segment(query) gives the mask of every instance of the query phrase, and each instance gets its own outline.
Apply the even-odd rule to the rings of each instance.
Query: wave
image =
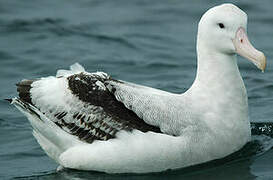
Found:
[[[103,33],[93,31],[101,24],[93,23],[80,24],[76,25],[70,24],[63,19],[43,18],[39,19],[31,19],[27,20],[21,19],[16,19],[8,22],[4,21],[0,21],[0,26],[3,27],[0,31],[0,33],[6,34],[17,33],[37,33],[36,36],[44,35],[43,39],[51,34],[59,37],[74,36],[78,36],[104,42],[114,42],[127,47],[137,49],[136,45],[130,42],[126,37],[114,35],[110,35]]]
[[[271,122],[254,122],[256,123],[251,123],[251,134],[255,136],[256,135],[262,135],[267,136],[273,138],[273,123]]]

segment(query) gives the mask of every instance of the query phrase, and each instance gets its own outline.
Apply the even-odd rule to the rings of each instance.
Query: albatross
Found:
[[[56,76],[52,76],[33,80],[23,80],[16,85],[19,96],[8,100],[27,117],[33,128],[33,134],[46,154],[58,163],[61,167],[82,170],[88,170],[112,173],[138,173],[159,172],[171,169],[178,169],[222,158],[239,150],[250,140],[251,134],[248,113],[248,100],[245,87],[237,65],[237,53],[252,62],[260,69],[264,71],[266,64],[266,59],[263,53],[253,47],[247,37],[247,14],[233,4],[223,4],[209,9],[201,18],[198,25],[197,44],[197,75],[192,85],[184,94],[176,94],[115,79],[103,72],[90,73],[85,71],[83,67],[77,63],[71,66],[69,70],[58,70]]]

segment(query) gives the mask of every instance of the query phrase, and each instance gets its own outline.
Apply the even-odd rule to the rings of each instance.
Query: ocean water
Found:
[[[194,79],[196,71],[196,57],[195,46],[198,21],[203,13],[212,6],[220,4],[225,1],[198,0],[194,1],[178,0],[130,0],[101,1],[97,0],[49,0],[45,1],[25,0],[0,0],[0,99],[17,96],[15,84],[22,79],[28,79],[54,75],[58,69],[67,69],[71,64],[78,62],[84,66],[87,71],[104,71],[116,78],[173,92],[181,93],[189,88]],[[263,129],[263,123],[273,124],[273,30],[273,0],[257,1],[241,0],[243,1],[228,1],[235,3],[248,14],[248,35],[255,47],[264,51],[268,59],[266,72],[262,73],[250,63],[244,59],[239,57],[238,63],[248,92],[249,100],[249,114],[253,126],[259,125],[257,132],[258,136],[253,136],[254,142],[243,150],[241,155],[230,161],[207,164],[197,168],[153,174],[135,175],[130,174],[116,175],[94,172],[86,172],[71,170],[56,172],[57,164],[43,152],[31,133],[31,127],[26,118],[13,107],[3,100],[0,100],[0,179],[161,179],[245,179],[273,179],[273,151],[271,147],[272,139],[263,135],[273,136],[271,129]],[[261,152],[255,150],[256,145],[263,148]]]

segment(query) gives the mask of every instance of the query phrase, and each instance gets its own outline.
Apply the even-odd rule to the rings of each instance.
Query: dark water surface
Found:
[[[198,19],[209,8],[220,3],[207,0],[186,1],[178,0],[120,0],[110,1],[88,0],[49,0],[45,1],[25,0],[0,0],[0,99],[16,96],[15,83],[25,78],[37,78],[42,76],[55,75],[57,69],[66,69],[75,62],[79,62],[89,71],[104,71],[117,78],[173,92],[183,92],[190,86],[194,79],[196,70],[196,58],[195,47]],[[31,128],[26,118],[13,107],[0,100],[0,179],[117,179],[237,179],[273,179],[273,150],[268,151],[262,155],[245,158],[220,165],[189,171],[177,171],[158,174],[134,175],[110,175],[94,172],[84,172],[68,170],[60,172],[55,171],[57,164],[46,156],[31,134]],[[239,57],[239,66],[248,91],[250,118],[252,122],[273,122],[273,53],[272,49],[273,31],[273,1],[269,0],[259,1],[244,1],[233,2],[249,14],[248,34],[250,39],[255,46],[264,51],[268,59],[268,65],[265,73],[261,73],[251,63]],[[262,141],[265,145],[271,141]]]

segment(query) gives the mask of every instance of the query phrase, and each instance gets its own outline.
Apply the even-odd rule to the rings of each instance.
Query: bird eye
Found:
[[[222,29],[225,27],[223,23],[218,23],[218,26]]]

